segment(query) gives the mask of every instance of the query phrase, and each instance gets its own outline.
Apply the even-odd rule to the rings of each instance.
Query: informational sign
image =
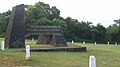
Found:
[[[61,27],[59,26],[26,26],[26,34],[61,34]]]

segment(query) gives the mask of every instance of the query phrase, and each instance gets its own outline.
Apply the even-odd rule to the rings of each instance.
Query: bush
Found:
[[[5,33],[1,33],[3,34],[0,34],[0,38],[4,38],[5,37]]]

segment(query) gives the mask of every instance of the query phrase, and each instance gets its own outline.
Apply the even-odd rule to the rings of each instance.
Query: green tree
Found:
[[[3,38],[6,32],[7,27],[9,20],[11,12],[10,10],[7,11],[0,14],[0,33],[1,31],[0,36],[1,34],[0,38],[2,36]]]
[[[67,17],[65,20],[66,24],[67,24],[67,28],[68,34],[67,34],[69,39],[71,39],[72,41],[72,39],[76,40],[77,38],[77,41],[81,41],[83,39],[89,40],[91,35],[90,36],[91,25],[92,23],[87,21],[87,22],[82,21],[80,22],[76,19],[72,19],[71,17]]]
[[[61,26],[62,28],[63,33],[65,37],[67,40],[68,41],[74,40],[77,41],[84,41],[82,40],[91,41],[97,41],[101,42],[106,41],[105,39],[105,35],[107,40],[107,38],[108,37],[109,40],[110,38],[110,41],[119,41],[119,38],[118,39],[117,35],[119,36],[120,32],[119,27],[116,25],[111,26],[106,29],[104,26],[100,24],[97,24],[97,26],[93,26],[91,22],[86,21],[88,22],[81,21],[80,23],[77,19],[73,19],[70,17],[68,17],[64,19],[64,18],[60,16],[60,10],[55,7],[56,6],[51,6],[51,8],[49,4],[46,4],[42,2],[37,2],[39,3],[35,3],[35,5],[26,5],[25,16],[25,24],[28,25],[44,25]],[[3,13],[0,13],[0,35],[4,34],[6,31],[7,25],[9,21],[9,17],[10,17],[11,12],[10,10]],[[120,20],[115,20],[116,23],[120,25]],[[35,37],[35,36],[31,35],[33,36],[27,35],[27,37],[30,36],[30,38]],[[107,36],[106,36],[106,31],[107,29]]]
[[[120,27],[115,24],[113,25],[108,27],[107,30],[107,32],[108,36],[107,34],[108,41],[116,42],[120,42],[120,37],[119,39],[120,35]]]
[[[98,22],[97,26],[92,26],[91,33],[91,37],[93,38],[90,38],[94,41],[99,42],[105,42],[106,32],[106,28],[102,25],[99,23]]]
[[[50,8],[49,4],[45,4],[42,2],[37,2],[39,3],[35,3],[35,5],[26,5],[26,14],[25,12],[26,16],[26,25],[27,23],[30,24],[41,24],[46,25],[50,25],[53,23],[51,23],[54,19],[59,18],[60,12],[55,6],[54,6]]]
[[[76,37],[74,33],[75,29],[75,23],[76,23],[75,19],[70,18],[72,17],[67,17],[65,20],[64,18],[66,25],[67,28],[66,29],[67,34],[66,35],[67,40],[70,41],[74,39],[76,38],[74,37]]]
[[[59,18],[60,12],[54,5],[52,8],[51,6],[51,9],[49,10],[51,10],[49,15],[49,19],[52,20]]]
[[[87,22],[81,21],[79,26],[80,32],[80,37],[84,39],[90,39],[91,38],[90,35],[91,26],[92,22],[88,22],[87,20]]]
[[[116,20],[113,21],[117,23],[115,24],[118,24],[120,27],[120,19]]]

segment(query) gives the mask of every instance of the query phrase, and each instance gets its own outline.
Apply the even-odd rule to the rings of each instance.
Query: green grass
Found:
[[[5,51],[4,52],[0,51],[0,67],[17,66],[37,66],[54,67],[88,67],[88,63],[89,57],[90,55],[94,55],[96,57],[97,63],[97,67],[120,67],[120,47],[119,45],[115,46],[117,45],[102,45],[86,44],[84,45],[79,43],[75,43],[78,45],[87,47],[87,52],[31,52],[31,60],[29,61],[25,60],[25,52],[21,52],[20,53],[21,49],[11,49],[5,48]],[[34,43],[36,42],[32,42],[27,40],[26,43],[27,44],[28,44],[32,47],[37,46],[39,46]],[[0,38],[0,44],[1,42],[2,38],[1,40]]]

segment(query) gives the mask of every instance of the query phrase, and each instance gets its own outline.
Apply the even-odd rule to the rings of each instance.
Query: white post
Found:
[[[109,46],[109,41],[108,44]]]
[[[85,44],[85,41],[82,43]]]
[[[114,44],[117,45],[117,42]]]
[[[92,54],[89,58],[89,67],[96,67],[96,59]]]
[[[1,50],[4,51],[5,44],[3,40],[1,43]]]
[[[32,38],[32,41],[34,41],[34,38]]]
[[[96,41],[95,44],[96,46]]]
[[[30,46],[28,44],[26,47],[26,60],[30,60]]]
[[[72,41],[72,45],[74,43],[73,39]]]

